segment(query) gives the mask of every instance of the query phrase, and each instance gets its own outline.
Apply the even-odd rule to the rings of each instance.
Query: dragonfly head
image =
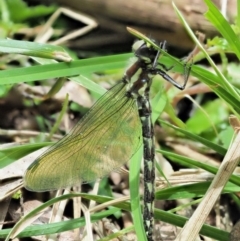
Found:
[[[156,56],[158,51],[155,49],[149,44],[142,40],[139,40],[135,42],[132,47],[134,53],[137,58],[139,58],[145,62],[145,63],[150,64],[154,62]]]

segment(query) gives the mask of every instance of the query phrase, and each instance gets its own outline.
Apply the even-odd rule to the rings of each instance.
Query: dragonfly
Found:
[[[102,96],[67,135],[64,136],[61,140],[54,144],[34,161],[26,170],[23,180],[25,188],[31,191],[36,191],[40,192],[64,188],[94,181],[98,178],[106,176],[112,171],[117,170],[133,157],[133,156],[143,144],[144,177],[143,214],[144,226],[148,241],[153,241],[154,211],[154,200],[155,166],[154,161],[155,155],[153,123],[151,117],[152,110],[149,98],[149,94],[153,77],[159,75],[182,91],[185,87],[189,76],[190,68],[188,68],[184,77],[184,81],[183,86],[179,84],[166,73],[170,69],[158,61],[162,51],[166,51],[166,41],[160,43],[158,50],[154,47],[144,40],[140,40],[135,43],[133,47],[136,60],[126,71],[122,79]]]

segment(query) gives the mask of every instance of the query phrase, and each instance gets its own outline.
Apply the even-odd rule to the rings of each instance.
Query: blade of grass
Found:
[[[45,44],[36,43],[36,42],[23,41],[8,39],[0,39],[0,52],[4,53],[13,54],[20,54],[29,56],[33,56],[43,58],[55,59],[60,61],[64,61],[68,62],[72,60],[72,59],[64,49],[60,46]]]
[[[214,167],[200,161],[196,161],[192,159],[179,155],[169,152],[161,150],[157,150],[157,151],[171,159],[173,161],[178,163],[179,164],[190,167],[197,167],[207,171],[211,173],[216,174],[218,170],[218,167]],[[230,181],[235,184],[240,186],[240,177],[233,174],[230,178],[229,181]]]
[[[193,134],[192,133],[171,124],[162,120],[159,120],[161,124],[168,126],[172,128],[177,131],[178,131],[186,136],[186,137],[199,142],[206,146],[206,147],[210,148],[218,153],[222,155],[225,155],[227,151],[226,149],[221,146],[214,143],[206,139],[201,137],[201,136]]]
[[[239,93],[236,90],[229,82],[221,72],[215,64],[202,45],[196,37],[187,23],[184,19],[182,15],[173,2],[174,11],[175,10],[180,20],[189,34],[190,36],[197,45],[201,50],[204,54],[207,59],[217,74],[219,78],[218,80],[218,84],[222,85],[222,87],[226,88],[226,89],[234,98],[239,99],[240,99]]]
[[[229,23],[224,17],[219,10],[213,3],[212,1],[208,0],[204,0],[208,8],[208,11],[204,14],[205,16],[214,26],[228,42],[231,47],[236,55],[237,55],[238,59],[240,59],[240,42],[239,38],[235,33],[231,27]]]

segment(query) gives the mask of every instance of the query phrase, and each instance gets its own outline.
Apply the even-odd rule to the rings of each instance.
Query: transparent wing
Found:
[[[75,185],[81,182],[88,182],[93,181],[100,177],[108,175],[111,171],[119,168],[130,159],[142,144],[142,129],[135,100],[126,96],[126,87],[124,83],[119,83],[103,95],[70,132],[62,139],[52,146],[29,166],[24,176],[24,184],[27,189],[37,191],[46,191]]]

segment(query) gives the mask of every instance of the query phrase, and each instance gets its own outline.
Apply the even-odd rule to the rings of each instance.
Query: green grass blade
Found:
[[[67,62],[71,61],[71,58],[65,50],[60,46],[46,44],[42,44],[34,42],[5,39],[0,39],[0,52],[4,53],[13,54],[20,54],[29,56],[33,56],[43,58],[53,59],[61,61],[67,61]]]
[[[173,2],[173,6],[180,20],[186,29],[190,36],[197,45],[201,50],[204,54],[206,58],[209,62],[215,71],[218,76],[218,80],[217,83],[224,88],[236,99],[240,99],[239,93],[236,90],[229,82],[221,72],[215,64],[205,49],[196,37],[195,35],[187,23],[184,19],[182,15]]]
[[[9,148],[3,149],[0,150],[0,169],[5,167],[9,165],[13,162],[35,151],[52,143],[36,143],[34,144],[27,144]]]
[[[167,122],[160,120],[159,120],[162,124],[168,126],[181,133],[185,135],[186,137],[199,142],[206,146],[206,147],[210,148],[220,154],[224,156],[226,154],[227,150],[221,146],[214,143],[198,135],[192,133],[186,130],[180,128]]]
[[[216,174],[218,170],[218,168],[216,167],[214,167],[200,161],[196,161],[190,158],[189,158],[179,155],[169,152],[161,150],[157,150],[157,151],[171,159],[173,161],[184,166],[191,167],[197,167],[207,171],[211,173]],[[240,177],[232,174],[229,180],[230,181],[235,184],[240,186]]]
[[[187,184],[179,186],[169,187],[165,189],[160,190],[156,192],[156,199],[159,200],[172,200],[187,199],[196,198],[204,196],[204,195],[208,189],[211,183],[211,181],[206,181],[204,182],[197,183],[191,184]],[[240,188],[239,186],[234,184],[230,182],[228,182],[224,188],[224,189],[222,193],[232,193],[239,192]]]
[[[168,212],[157,209],[155,209],[155,211],[154,216],[156,220],[161,220],[161,221],[169,223],[179,227],[183,227],[184,225],[188,220],[187,218]],[[229,233],[225,231],[218,229],[208,225],[203,225],[203,226],[200,232],[203,235],[205,235],[212,238],[216,240],[223,241],[229,241]]]
[[[214,26],[228,42],[235,54],[237,55],[238,59],[240,59],[240,42],[239,38],[234,32],[229,23],[221,13],[218,8],[214,5],[212,1],[208,0],[204,0],[208,8],[208,10],[205,14],[205,16]]]
[[[130,191],[130,198],[132,214],[133,221],[138,239],[138,240],[147,241],[146,234],[143,225],[143,220],[141,204],[141,200],[139,192],[140,176],[139,174],[140,172],[143,149],[142,146],[139,151],[133,157],[130,162],[130,171],[129,175]]]

